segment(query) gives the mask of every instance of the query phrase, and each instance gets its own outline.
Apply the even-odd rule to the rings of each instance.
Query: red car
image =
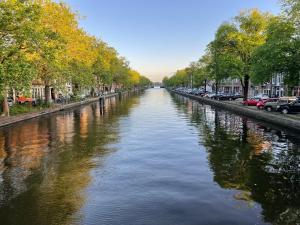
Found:
[[[259,98],[251,98],[247,100],[242,102],[243,105],[252,106],[256,106],[261,99]]]
[[[21,96],[17,97],[17,102],[21,104],[28,102],[34,104],[35,103],[35,99],[34,99],[30,97]]]
[[[262,99],[258,102],[256,106],[257,106],[257,108],[261,110],[264,109],[265,103],[270,102],[276,102],[280,99],[276,98],[270,98],[268,99]]]

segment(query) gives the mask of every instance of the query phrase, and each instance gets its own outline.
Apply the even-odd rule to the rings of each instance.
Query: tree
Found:
[[[86,89],[90,88],[92,93],[103,84],[111,87],[113,83],[119,84],[124,87],[131,88],[143,82],[145,84],[150,82],[147,78],[143,77],[129,67],[129,62],[123,57],[119,56],[118,52],[104,42],[89,35],[77,25],[80,17],[77,12],[73,12],[67,4],[61,2],[59,3],[48,0],[27,0],[25,1],[15,0],[0,1],[0,97],[4,98],[3,104],[4,113],[8,115],[9,111],[7,100],[7,93],[11,88],[23,92],[30,88],[33,80],[40,80],[45,86],[45,98],[46,102],[50,102],[50,88],[59,88],[61,91],[67,82],[71,82],[74,86],[73,90],[76,94],[84,88]]]
[[[223,23],[218,29],[216,33],[215,38],[208,46],[207,51],[207,59],[206,59],[209,64],[207,68],[211,77],[215,80],[215,88],[216,94],[218,91],[218,86],[221,80],[230,77],[242,77],[243,66],[239,56],[238,55],[235,48],[233,46],[233,42],[230,36],[238,31],[234,25],[227,23]]]
[[[111,61],[113,57],[115,57],[116,52],[113,48],[109,47],[108,47],[106,43],[100,40],[97,40],[97,45],[96,50],[97,52],[96,59],[93,65],[93,73],[96,79],[96,84],[98,91],[100,90],[101,86],[105,85],[110,86],[112,83],[112,77],[110,69],[111,69]]]
[[[266,43],[258,48],[255,52],[253,58],[253,63],[252,67],[253,73],[253,80],[257,82],[265,82],[271,79],[272,76],[277,73],[280,73],[284,75],[284,83],[288,86],[289,95],[293,87],[298,85],[300,80],[300,49],[300,41],[299,36],[296,35],[297,30],[294,24],[289,20],[283,17],[274,17],[271,21],[268,27],[267,32],[267,36]]]
[[[152,84],[152,83],[148,78],[144,76],[140,76],[139,86],[142,87],[146,87]]]
[[[169,79],[166,75],[162,80],[163,85],[166,86],[170,86],[168,85],[169,83]]]
[[[271,16],[266,13],[262,13],[255,9],[240,13],[240,15],[235,18],[234,23],[225,23],[220,26],[216,33],[215,38],[208,46],[208,51],[211,56],[210,69],[211,73],[216,81],[216,86],[218,86],[219,81],[228,77],[239,78],[243,89],[244,99],[248,98],[249,83],[251,76],[251,66],[253,53],[258,47],[264,44],[266,37],[266,27]]]
[[[128,73],[129,73],[130,79],[129,77],[130,81],[129,79],[130,86],[137,87],[139,85],[140,81],[140,77],[141,77],[139,73],[137,71],[130,69]]]
[[[207,82],[211,77],[210,70],[209,72],[209,67],[211,60],[211,59],[210,55],[206,52],[198,61],[199,71],[196,76],[195,79],[195,81],[199,86],[202,85],[204,86],[204,92],[206,92],[207,88]]]
[[[123,57],[117,57],[112,60],[112,62],[111,69],[113,78],[113,82],[122,84],[126,84],[126,82],[130,79],[129,74],[129,62]]]
[[[38,0],[42,10],[41,25],[41,30],[47,28],[49,35],[43,38],[43,42],[40,49],[36,62],[37,67],[39,68],[39,78],[45,83],[45,98],[46,102],[49,102],[50,92],[50,86],[59,86],[71,81],[72,81],[75,91],[79,90],[81,86],[89,86],[93,77],[91,67],[95,60],[96,54],[95,42],[93,37],[87,35],[78,25],[78,21],[79,15],[71,11],[70,7],[63,3],[56,3],[49,0]]]
[[[224,41],[220,39],[222,43],[226,44],[221,47],[225,47],[225,53],[221,55],[217,63],[222,69],[223,65],[226,72],[234,74],[229,76],[237,77],[240,79],[243,90],[244,99],[246,100],[248,97],[249,82],[251,77],[251,67],[254,53],[257,48],[265,43],[266,39],[266,31],[271,15],[267,13],[262,13],[255,9],[240,13],[240,16],[235,17],[234,24],[226,24],[220,27],[218,32],[221,36],[220,37],[224,36]],[[216,45],[219,47],[217,43],[212,45]],[[232,66],[232,69],[229,68]]]
[[[167,81],[166,85],[170,87],[180,87],[187,86],[189,83],[189,77],[187,73],[186,69],[181,69],[183,70],[179,70],[172,76],[167,80],[164,81]]]
[[[9,89],[16,88],[20,90],[29,88],[31,82],[35,75],[35,71],[31,64],[28,54],[34,52],[39,45],[40,37],[37,24],[39,23],[40,15],[40,6],[32,2],[26,2],[26,4],[20,1],[8,0],[6,1],[0,1],[0,53],[1,51],[0,60],[0,86],[1,94],[4,98],[3,103],[3,111],[4,115],[9,115],[9,108],[7,102],[7,94]]]
[[[297,28],[298,34],[300,33],[300,4],[299,0],[281,0],[282,4],[283,11],[286,18],[287,18],[294,23]]]

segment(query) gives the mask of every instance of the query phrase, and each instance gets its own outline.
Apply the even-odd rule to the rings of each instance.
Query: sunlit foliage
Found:
[[[6,97],[9,90],[23,91],[24,92],[29,90],[33,80],[39,80],[45,87],[45,101],[49,103],[50,97],[50,87],[59,90],[67,83],[72,83],[73,87],[73,91],[75,95],[80,94],[81,89],[89,89],[93,92],[98,91],[105,85],[110,90],[113,84],[125,89],[136,87],[142,85],[148,85],[152,82],[131,69],[127,60],[123,57],[119,56],[118,52],[112,47],[108,46],[105,42],[94,37],[86,33],[79,25],[80,15],[72,10],[68,5],[62,2],[57,2],[49,0],[29,0],[25,1],[11,0],[0,1],[0,87],[1,95],[4,99],[3,104],[3,110],[6,115],[9,111]]]

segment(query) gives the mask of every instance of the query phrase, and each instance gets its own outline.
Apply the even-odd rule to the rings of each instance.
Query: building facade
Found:
[[[249,83],[249,88],[248,95],[250,96],[254,96],[262,94],[266,94],[273,97],[274,96],[278,97],[287,96],[288,94],[287,86],[285,85],[284,84],[284,76],[281,74],[275,74],[270,81],[260,85],[255,85],[250,82]],[[220,92],[229,93],[242,93],[243,89],[239,79],[235,78],[228,78],[221,81],[218,88]],[[292,91],[292,95],[295,96],[300,96],[300,83],[299,86],[295,86]]]

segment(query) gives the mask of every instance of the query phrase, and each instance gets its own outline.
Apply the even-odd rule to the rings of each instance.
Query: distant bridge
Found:
[[[156,88],[154,87],[158,88],[157,87],[163,88],[165,86],[160,82],[153,82],[153,86],[152,87]]]

